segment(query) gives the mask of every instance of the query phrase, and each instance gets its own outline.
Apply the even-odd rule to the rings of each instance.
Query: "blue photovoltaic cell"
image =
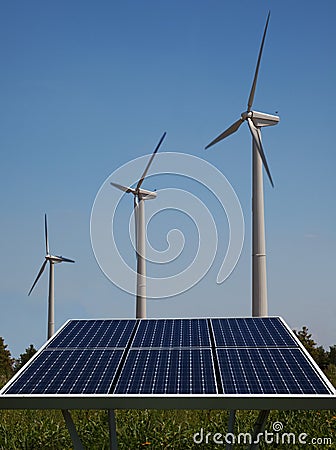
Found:
[[[192,349],[188,350],[182,349],[174,349],[148,350],[140,349],[138,350],[131,350],[128,355],[124,366],[113,393],[118,394],[213,394],[217,393],[212,360],[211,349]]]
[[[126,346],[133,331],[136,321],[134,320],[71,320],[61,332],[48,344],[48,348],[105,348],[124,347]]]
[[[255,348],[241,348],[235,349],[231,348],[229,349],[217,349],[218,360],[221,378],[223,386],[224,394],[330,394],[329,390],[318,375],[300,348],[283,348],[279,349],[271,348],[267,349],[263,348],[259,349]]]
[[[195,347],[210,347],[210,342],[208,326],[206,319],[160,319],[158,320],[141,320],[132,345],[133,348],[142,347],[152,348]]]
[[[6,392],[8,394],[105,394],[108,393],[117,368],[119,364],[123,353],[123,349],[107,350],[87,349],[89,350],[45,350],[31,363],[20,377],[16,379]]]
[[[291,347],[297,347],[297,343],[279,318],[228,318],[224,319],[211,319],[214,335],[216,347]]]

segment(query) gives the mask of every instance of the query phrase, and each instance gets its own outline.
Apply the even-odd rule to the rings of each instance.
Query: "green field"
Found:
[[[225,444],[213,444],[213,434],[218,433],[225,435],[227,429],[228,411],[172,411],[150,410],[133,411],[127,410],[117,410],[116,415],[118,442],[120,450],[144,449],[204,449],[225,448]],[[69,434],[60,411],[41,411],[0,411],[0,449],[8,450],[15,449],[27,449],[31,450],[42,449],[71,449],[72,445]],[[284,449],[336,449],[336,410],[334,411],[272,411],[266,426],[266,431],[273,432],[272,426],[274,422],[281,422],[283,426],[279,443],[268,444],[261,444],[260,449],[271,449],[275,448]],[[108,422],[107,411],[89,411],[73,411],[72,415],[82,442],[86,449],[109,449]],[[258,413],[254,411],[238,411],[236,418],[235,435],[251,432]],[[282,433],[294,433],[297,440],[300,433],[307,433],[306,439],[307,445],[299,444],[281,444]],[[195,433],[199,433],[203,427],[204,437],[203,442],[199,444],[194,443],[193,437]],[[206,433],[211,433],[208,444],[204,443]],[[310,443],[313,437],[321,440],[315,444]],[[233,448],[247,448],[247,445],[237,445]],[[325,443],[321,439],[328,439]]]

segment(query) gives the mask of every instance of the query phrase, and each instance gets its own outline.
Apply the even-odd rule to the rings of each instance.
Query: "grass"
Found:
[[[176,450],[225,448],[225,445],[210,443],[205,445],[205,433],[211,433],[212,439],[215,432],[224,435],[227,431],[228,411],[194,411],[176,410],[172,411],[154,410],[117,410],[116,415],[118,442],[120,450],[152,449],[171,449]],[[64,450],[73,448],[69,434],[60,411],[24,410],[15,410],[11,411],[0,411],[0,450],[7,450],[24,449],[28,450],[47,449]],[[273,432],[272,424],[280,421],[283,425],[282,433],[293,433],[298,437],[300,433],[307,433],[307,444],[286,445],[274,443],[270,445],[262,444],[261,449],[285,448],[294,449],[336,449],[336,411],[272,411],[266,425],[266,431]],[[84,447],[90,450],[98,450],[109,449],[108,422],[107,411],[72,411],[72,415]],[[258,413],[257,411],[237,411],[236,419],[235,434],[251,432]],[[193,435],[200,432],[202,427],[204,431],[204,437],[203,444],[198,445],[193,442]],[[310,443],[311,438],[331,438],[331,445],[318,443],[314,444]],[[235,445],[235,449],[246,448],[248,445]]]

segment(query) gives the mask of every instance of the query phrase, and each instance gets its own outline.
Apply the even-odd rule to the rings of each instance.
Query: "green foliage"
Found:
[[[19,359],[16,360],[14,366],[14,372],[16,372],[22,368],[37,351],[31,343],[30,346],[26,349],[25,353],[21,354],[20,355]]]
[[[13,374],[13,360],[11,356],[10,352],[7,348],[7,346],[4,342],[4,338],[0,337],[0,387],[1,387],[10,379]]]
[[[334,345],[330,347],[329,356],[329,363],[335,365],[336,367],[336,345]]]
[[[302,330],[298,331],[294,330],[293,331],[303,345],[313,358],[315,361],[318,357],[318,352],[316,346],[317,346],[316,342],[312,339],[312,334],[308,332],[308,327],[304,326],[303,325]]]

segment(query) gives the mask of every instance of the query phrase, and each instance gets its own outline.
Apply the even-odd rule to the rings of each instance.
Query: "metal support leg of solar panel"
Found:
[[[249,447],[249,450],[257,450],[259,447],[259,439],[260,435],[264,433],[266,422],[270,412],[270,410],[261,410],[256,421],[252,435],[251,444]],[[228,424],[228,435],[234,437],[234,430],[236,410],[230,410]],[[232,450],[234,447],[233,443],[226,443],[226,450]]]
[[[70,435],[72,442],[74,446],[74,450],[84,450],[84,448],[77,433],[75,426],[70,413],[68,410],[63,409],[62,412],[64,419]]]
[[[88,410],[92,409],[109,410],[110,446],[116,448],[117,444],[114,409],[222,409],[231,410],[229,429],[234,429],[234,410],[261,410],[254,431],[255,436],[263,432],[269,410],[336,409],[336,394],[335,389],[285,322],[280,317],[256,317],[251,318],[231,318],[100,320],[69,320],[63,326],[0,391],[0,409],[53,409],[66,410],[63,414],[73,440],[80,449],[80,441],[68,411],[77,409]]]
[[[233,435],[234,433],[235,418],[236,414],[236,410],[230,410],[228,424],[228,433]],[[231,443],[227,443],[226,446],[226,450],[230,450],[233,448],[233,444]]]
[[[66,410],[61,410],[67,427],[75,450],[84,450],[84,448],[79,437],[73,421],[71,415],[70,411]],[[109,409],[108,412],[109,431],[110,445],[110,450],[118,450],[117,436],[116,431],[116,426],[114,410]]]
[[[116,426],[115,415],[114,410],[109,409],[108,412],[109,426],[110,446],[110,450],[117,450],[118,448],[117,435],[116,430]]]
[[[259,413],[257,420],[255,424],[252,436],[252,442],[249,448],[249,450],[257,450],[259,447],[259,436],[264,433],[266,422],[270,413],[270,410],[261,410]]]

